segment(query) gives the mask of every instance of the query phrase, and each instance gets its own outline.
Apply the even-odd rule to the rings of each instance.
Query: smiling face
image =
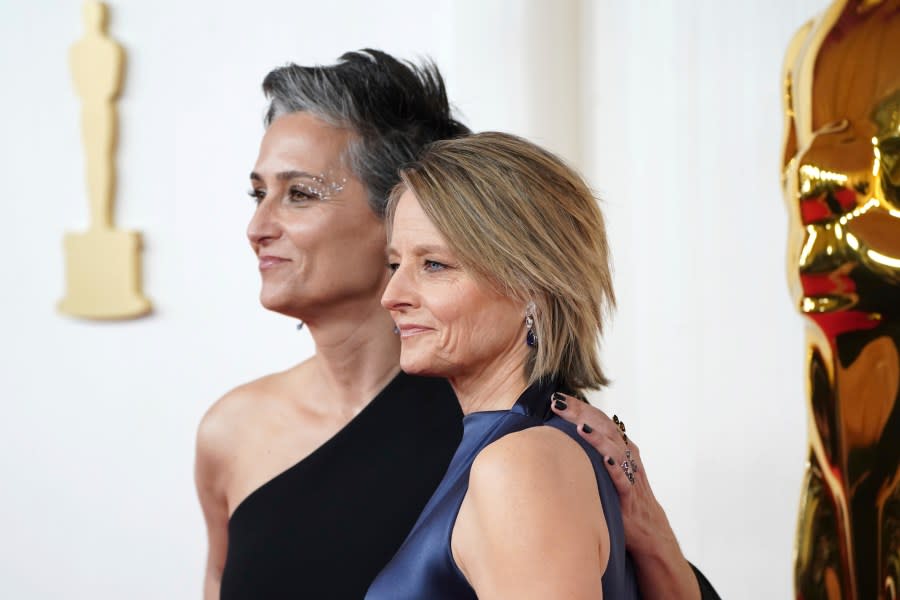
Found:
[[[401,342],[401,368],[408,373],[453,378],[472,376],[493,368],[502,369],[523,368],[528,355],[524,329],[525,303],[502,295],[483,282],[477,279],[459,263],[443,237],[423,211],[414,195],[408,189],[400,197],[394,215],[392,236],[388,250],[388,260],[393,273],[382,298],[382,305],[390,311],[400,330]]]
[[[344,163],[342,157],[352,133],[329,125],[308,113],[298,112],[280,116],[273,121],[265,133],[251,178],[251,193],[257,205],[247,231],[251,246],[258,257],[262,283],[260,299],[265,308],[311,322],[329,311],[339,311],[356,302],[376,302],[388,275],[384,265],[384,224],[370,209],[365,188]]]

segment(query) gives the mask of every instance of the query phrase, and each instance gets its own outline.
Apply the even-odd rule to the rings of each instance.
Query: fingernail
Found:
[[[568,406],[566,402],[560,394],[554,393],[552,397],[553,398],[554,406],[557,410],[563,411],[567,409]]]
[[[582,431],[585,433],[589,434],[593,432],[593,428],[587,424],[586,423],[582,425]]]
[[[615,466],[615,462],[613,458],[612,457],[608,457],[606,462],[611,466]]]

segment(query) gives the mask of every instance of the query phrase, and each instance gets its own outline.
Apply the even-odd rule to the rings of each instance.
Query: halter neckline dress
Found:
[[[552,381],[529,387],[509,410],[477,412],[464,416],[462,440],[445,475],[409,535],[392,560],[374,581],[364,600],[477,600],[477,596],[453,558],[451,550],[451,534],[468,487],[469,475],[474,459],[483,448],[507,434],[538,426],[554,427],[578,442],[590,459],[596,476],[599,499],[602,504],[609,532],[610,550],[609,560],[602,581],[604,597],[623,600],[640,598],[631,557],[627,553],[619,497],[601,456],[578,435],[575,426],[562,419],[550,410],[550,397],[557,387]]]

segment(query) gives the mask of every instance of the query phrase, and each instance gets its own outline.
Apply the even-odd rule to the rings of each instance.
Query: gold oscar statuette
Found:
[[[141,293],[140,270],[141,238],[139,232],[115,230],[113,215],[116,181],[114,160],[117,137],[116,99],[119,95],[124,69],[125,54],[122,48],[107,36],[107,10],[103,3],[88,0],[84,6],[85,35],[70,49],[70,65],[76,91],[81,101],[81,125],[90,213],[90,224],[87,231],[66,233],[64,244],[66,259],[66,294],[59,304],[59,311],[72,316],[93,319],[126,319],[145,315],[151,311],[151,304]]]
[[[784,70],[785,128],[782,181],[789,216],[788,275],[794,304],[805,319],[807,334],[805,357],[809,445],[807,469],[804,476],[794,558],[795,599],[896,600],[900,581],[900,0],[835,0],[825,12],[799,30],[788,48]]]

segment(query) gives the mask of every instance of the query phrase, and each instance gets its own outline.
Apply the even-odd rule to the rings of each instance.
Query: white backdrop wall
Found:
[[[789,598],[791,549],[805,445],[801,323],[786,293],[783,255],[785,224],[777,172],[781,122],[778,83],[782,53],[794,29],[825,6],[825,0],[698,2],[402,1],[145,2],[121,0],[112,4],[111,32],[128,51],[128,71],[120,107],[118,225],[144,232],[145,289],[156,305],[154,316],[134,322],[98,325],[60,317],[53,308],[63,292],[62,235],[87,224],[77,105],[67,67],[67,48],[82,32],[78,1],[5,1],[0,4],[0,173],[8,185],[0,267],[4,283],[0,375],[5,393],[0,431],[0,598],[198,598],[205,550],[204,531],[192,484],[193,436],[201,414],[222,393],[244,381],[295,363],[311,353],[309,335],[295,332],[292,322],[257,306],[258,275],[243,233],[253,205],[244,194],[262,130],[261,79],[268,70],[286,62],[331,62],[345,50],[372,46],[406,57],[432,56],[446,74],[450,94],[472,128],[508,130],[542,141],[580,166],[604,199],[615,257],[619,310],[604,353],[615,382],[596,403],[625,417],[685,550],[727,598]]]

